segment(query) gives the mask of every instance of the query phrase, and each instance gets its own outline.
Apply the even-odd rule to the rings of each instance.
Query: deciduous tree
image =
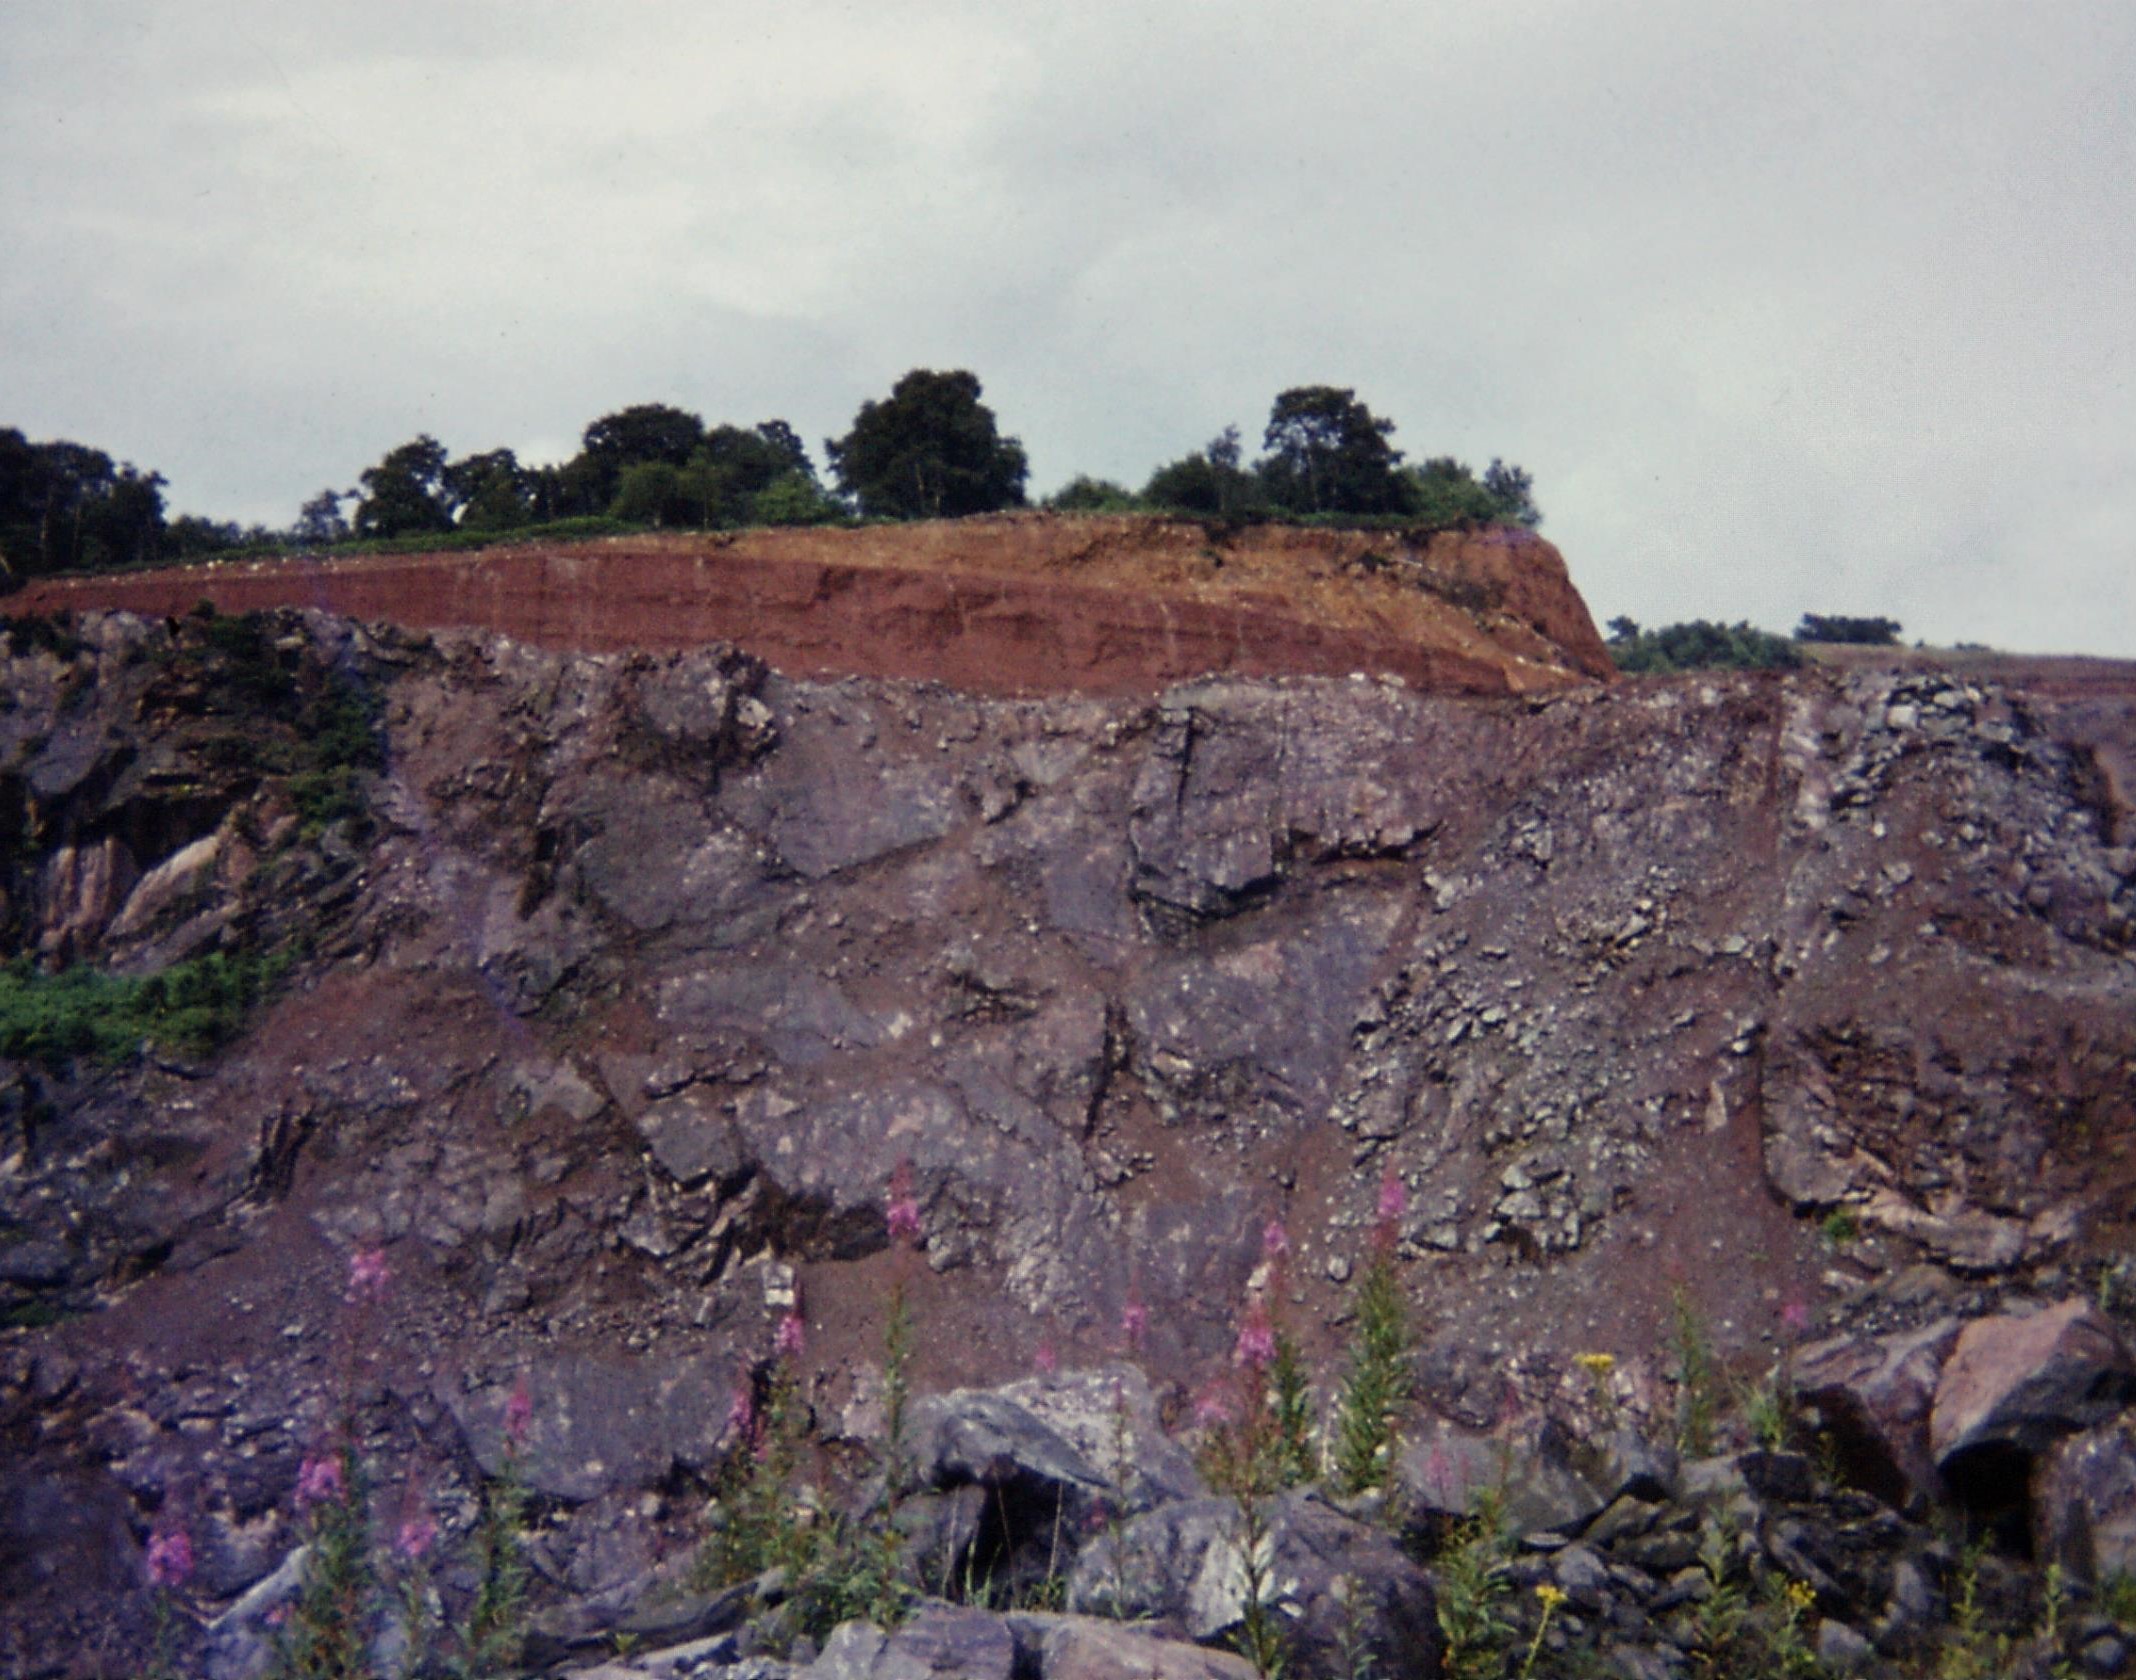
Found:
[[[1375,416],[1350,388],[1315,386],[1287,389],[1275,399],[1263,440],[1266,451],[1259,470],[1272,501],[1290,511],[1315,513],[1392,514],[1404,512],[1407,499],[1397,468],[1402,456],[1389,442],[1395,426]]]
[[[1020,441],[1000,436],[993,412],[981,402],[982,384],[971,372],[914,370],[901,378],[888,399],[864,403],[846,437],[826,441],[828,455],[839,484],[867,514],[909,518],[961,516],[1023,505],[1028,466]]]
[[[450,529],[450,492],[444,480],[448,459],[444,446],[428,434],[422,435],[388,452],[378,464],[360,474],[363,494],[355,512],[354,529],[359,536],[388,538]]]

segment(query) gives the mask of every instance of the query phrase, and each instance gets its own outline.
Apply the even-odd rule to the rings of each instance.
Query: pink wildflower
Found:
[[[1810,1310],[1806,1302],[1798,1297],[1792,1297],[1783,1304],[1780,1313],[1782,1326],[1792,1333],[1799,1333],[1808,1327],[1810,1320]]]
[[[1123,1308],[1120,1321],[1121,1333],[1128,1347],[1139,1352],[1143,1345],[1148,1331],[1148,1309],[1139,1300],[1131,1298]]]
[[[1244,1368],[1255,1371],[1265,1370],[1274,1360],[1276,1352],[1276,1338],[1265,1302],[1256,1301],[1241,1325],[1233,1352],[1234,1362]]]
[[[523,1376],[516,1382],[508,1399],[503,1418],[504,1432],[509,1443],[514,1450],[524,1447],[530,1432],[532,1415],[532,1398]]]
[[[351,1304],[382,1301],[390,1290],[391,1274],[383,1248],[375,1245],[357,1249],[350,1258],[347,1299]]]
[[[909,1160],[901,1160],[892,1174],[886,1216],[889,1237],[893,1242],[918,1247],[922,1236],[922,1226],[919,1206],[912,1190],[912,1170]]]
[[[1401,1220],[1407,1209],[1407,1190],[1398,1174],[1390,1167],[1383,1176],[1379,1190],[1375,1217],[1384,1225],[1393,1226]]]
[[[805,1324],[798,1312],[789,1312],[779,1321],[774,1338],[774,1354],[783,1359],[798,1359],[805,1350],[806,1340]]]
[[[1291,1252],[1291,1243],[1285,1226],[1280,1219],[1272,1219],[1266,1226],[1262,1235],[1262,1252],[1264,1259],[1272,1262],[1279,1261]]]
[[[753,1390],[745,1383],[736,1388],[727,1413],[725,1429],[739,1444],[754,1445],[759,1421]]]
[[[1058,1356],[1051,1339],[1047,1338],[1041,1341],[1034,1355],[1034,1365],[1041,1375],[1051,1376],[1058,1368]]]
[[[1220,1386],[1212,1385],[1195,1400],[1194,1420],[1200,1427],[1211,1428],[1229,1423],[1232,1416],[1232,1406],[1230,1398]]]
[[[341,1500],[347,1492],[341,1457],[338,1452],[322,1451],[307,1456],[301,1463],[295,1491],[295,1500],[300,1511],[315,1505]]]
[[[394,1547],[399,1556],[409,1563],[419,1562],[429,1551],[437,1538],[437,1525],[426,1510],[418,1509],[401,1520],[396,1532]]]
[[[190,1536],[182,1526],[172,1523],[168,1526],[160,1526],[151,1534],[146,1553],[146,1563],[149,1579],[157,1587],[172,1591],[181,1587],[192,1577],[195,1560]]]

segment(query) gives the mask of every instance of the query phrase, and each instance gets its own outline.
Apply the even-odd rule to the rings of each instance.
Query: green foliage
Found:
[[[1820,1224],[1820,1232],[1825,1242],[1834,1247],[1846,1247],[1859,1239],[1859,1228],[1854,1215],[1848,1208],[1836,1207],[1827,1212]]]
[[[805,1419],[797,1375],[790,1358],[782,1354],[770,1369],[762,1398],[738,1399],[733,1419],[736,1435],[713,1505],[711,1531],[696,1561],[695,1578],[700,1587],[714,1588],[752,1580],[770,1568],[786,1571],[794,1629],[819,1638],[840,1622],[861,1616],[887,1628],[905,1618],[911,1594],[902,1577],[901,1544],[894,1519],[908,1469],[903,1444],[911,1328],[900,1289],[886,1328],[886,1437],[882,1494],[875,1507],[858,1520],[834,1519],[822,1512],[816,1490],[795,1488]]]
[[[370,1680],[365,1623],[373,1576],[365,1519],[365,1499],[360,1465],[353,1450],[345,1445],[338,1450],[339,1492],[311,1507],[309,1551],[302,1587],[276,1640],[272,1680]]]
[[[338,545],[336,552],[350,554],[384,554],[473,551],[502,546],[543,544],[631,534],[640,527],[602,512],[547,520],[507,530],[457,529],[395,539],[353,540]]]
[[[461,458],[445,468],[444,482],[461,530],[504,532],[527,524],[532,517],[534,476],[520,466],[513,450],[498,449]]]
[[[1807,1585],[1770,1574],[1755,1582],[1746,1572],[1737,1529],[1725,1518],[1709,1517],[1701,1528],[1698,1562],[1708,1581],[1705,1596],[1696,1603],[1691,1618],[1690,1672],[1702,1680],[1804,1680],[1823,1672],[1806,1634],[1806,1620],[1815,1605],[1815,1594]]]
[[[0,967],[0,1055],[57,1068],[79,1057],[117,1062],[150,1043],[190,1054],[205,1054],[237,1036],[248,1014],[288,969],[288,957],[214,952],[145,977],[116,976],[82,966],[51,974],[38,972],[25,956]]]
[[[1712,1450],[1714,1424],[1718,1409],[1718,1376],[1704,1319],[1685,1286],[1678,1284],[1671,1293],[1671,1340],[1678,1391],[1678,1447],[1691,1456],[1703,1456]]]
[[[755,493],[749,504],[748,522],[760,526],[812,526],[836,522],[844,517],[844,510],[824,492],[811,471],[787,471]]]
[[[1079,474],[1045,501],[1044,505],[1051,511],[1073,513],[1115,513],[1135,511],[1142,505],[1133,492],[1118,483]]]
[[[499,1475],[484,1484],[481,1511],[472,1539],[477,1588],[462,1634],[462,1671],[470,1676],[504,1673],[517,1658],[522,1638],[525,1602],[531,1575],[524,1553],[527,1492],[519,1448],[509,1442]]]
[[[1962,1555],[1952,1590],[1950,1621],[1937,1654],[1936,1680],[1998,1680],[2008,1673],[2009,1638],[1990,1630],[1979,1590],[1984,1549],[1977,1544]]]
[[[1504,1519],[1502,1494],[1496,1489],[1480,1489],[1471,1515],[1453,1530],[1448,1541],[1430,1561],[1435,1587],[1436,1616],[1444,1645],[1443,1671],[1448,1680],[1500,1680],[1516,1629],[1510,1615],[1512,1538]]]
[[[694,500],[682,493],[682,469],[664,461],[638,461],[623,467],[616,494],[607,511],[615,518],[626,523],[660,525],[689,523]]]
[[[360,536],[391,538],[451,528],[451,493],[446,481],[447,451],[434,437],[424,434],[388,452],[381,461],[361,474],[363,493],[356,510],[353,527]]]
[[[1701,669],[1794,669],[1802,664],[1802,655],[1794,643],[1740,622],[1731,626],[1701,620],[1675,624],[1647,632],[1628,617],[1611,620],[1608,652],[1619,670],[1638,674],[1660,674]]]
[[[104,452],[69,441],[32,442],[14,428],[0,429],[0,580],[74,569],[96,569],[149,563],[161,553],[165,534],[162,475],[115,462]]]
[[[368,822],[367,785],[385,762],[377,696],[348,671],[307,668],[299,652],[279,647],[276,621],[267,614],[219,615],[205,602],[187,622],[195,643],[181,647],[180,657],[207,678],[215,706],[241,724],[217,744],[224,762],[287,778],[286,788],[308,838],[341,821],[360,828]]]
[[[1402,453],[1391,446],[1393,422],[1377,418],[1349,387],[1314,386],[1285,389],[1274,401],[1262,443],[1268,452],[1258,467],[1270,499],[1281,508],[1310,513],[1390,514],[1408,512],[1409,498],[1397,469]]]
[[[1297,1486],[1312,1481],[1319,1472],[1319,1456],[1313,1439],[1314,1409],[1309,1377],[1301,1349],[1293,1336],[1279,1329],[1274,1336],[1274,1355],[1269,1368],[1269,1398],[1276,1441],[1280,1479],[1285,1486]]]
[[[1410,1396],[1410,1327],[1391,1242],[1377,1231],[1354,1297],[1355,1327],[1346,1374],[1338,1397],[1331,1456],[1332,1480],[1338,1492],[1354,1496],[1386,1482],[1392,1467],[1397,1425]]]
[[[1767,1451],[1779,1452],[1789,1445],[1794,1433],[1794,1414],[1782,1375],[1777,1372],[1742,1396],[1741,1407],[1745,1424],[1754,1440]]]
[[[842,490],[856,499],[864,514],[906,518],[957,517],[1023,505],[1028,467],[1021,443],[998,435],[995,416],[980,400],[982,384],[971,372],[914,370],[901,378],[888,399],[864,403],[845,437],[826,441],[828,456]]]
[[[1237,428],[1229,426],[1200,451],[1156,469],[1138,499],[1149,507],[1218,520],[1259,519],[1271,512],[1268,490],[1262,474],[1241,467],[1241,444]]]
[[[1494,503],[1496,520],[1532,530],[1542,524],[1542,514],[1534,499],[1532,475],[1525,470],[1493,457],[1483,476],[1483,487]]]
[[[2122,1626],[2136,1626],[2136,1576],[2124,1570],[2116,1570],[2105,1575],[2096,1586],[2096,1605],[2100,1613]]]
[[[639,463],[660,463],[680,470],[705,440],[705,425],[698,415],[661,403],[637,404],[594,421],[583,431],[581,455],[565,469],[561,483],[566,501],[577,505],[557,509],[563,512],[594,512],[605,508],[617,497],[626,468]]]
[[[1242,1419],[1220,1425],[1205,1444],[1201,1463],[1212,1488],[1233,1502],[1235,1515],[1232,1543],[1244,1585],[1241,1623],[1234,1644],[1263,1680],[1275,1680],[1285,1667],[1285,1645],[1281,1617],[1272,1600],[1274,1565],[1270,1501],[1282,1482],[1280,1458],[1270,1431],[1267,1410],[1256,1395]]]
[[[1826,616],[1805,613],[1793,634],[1796,641],[1811,643],[1886,646],[1897,645],[1902,628],[1899,621],[1883,617]]]
[[[798,1463],[802,1421],[795,1377],[783,1359],[772,1368],[762,1399],[749,1401],[714,1498],[711,1531],[697,1559],[696,1578],[702,1587],[722,1587],[751,1579],[774,1566],[798,1573],[809,1561],[813,1548],[811,1530],[801,1520],[801,1508],[788,1489]]]

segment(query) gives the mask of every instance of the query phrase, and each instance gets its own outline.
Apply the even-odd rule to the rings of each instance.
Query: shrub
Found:
[[[1406,1199],[1399,1179],[1391,1171],[1383,1178],[1369,1251],[1355,1296],[1356,1325],[1348,1368],[1338,1399],[1331,1455],[1334,1486],[1341,1493],[1353,1496],[1385,1483],[1392,1467],[1398,1422],[1410,1396],[1410,1333],[1407,1310],[1395,1261],[1395,1244]]]
[[[1899,621],[1882,617],[1853,617],[1804,614],[1794,633],[1794,640],[1810,643],[1888,646],[1897,645],[1902,627]]]
[[[1135,511],[1143,505],[1134,493],[1116,482],[1079,475],[1046,500],[1044,505],[1054,512],[1071,512],[1108,513]]]
[[[766,526],[807,526],[835,522],[845,517],[845,510],[822,490],[811,475],[796,471],[778,478],[755,495],[750,504],[751,519],[756,524]]]
[[[116,1062],[151,1044],[202,1055],[235,1038],[247,1015],[288,969],[288,956],[214,952],[145,977],[116,976],[81,965],[55,974],[40,973],[25,956],[0,967],[0,1055],[56,1068],[81,1056]]]
[[[1701,620],[1675,624],[1648,631],[1627,617],[1611,620],[1608,650],[1619,671],[1638,674],[1661,674],[1702,669],[1794,669],[1802,664],[1802,654],[1792,641],[1756,629],[1741,621],[1731,626]]]

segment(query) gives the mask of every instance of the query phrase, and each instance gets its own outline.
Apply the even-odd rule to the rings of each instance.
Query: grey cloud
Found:
[[[782,414],[815,442],[911,365],[971,365],[1046,486],[1084,470],[1132,480],[1234,421],[1252,438],[1276,389],[1305,380],[1356,385],[1414,454],[1508,455],[1535,471],[1550,526],[1600,615],[1748,617],[1784,629],[1801,610],[1889,612],[1923,635],[2136,653],[2128,535],[2136,501],[2136,317],[2123,300],[2136,252],[2126,184],[2136,173],[2136,13],[2091,4],[1594,6],[1571,0],[1509,0],[1495,7],[1082,5],[344,4],[76,4],[0,12],[0,340],[17,426],[91,441],[167,471],[183,508],[275,520],[421,428],[460,448],[562,449],[599,412],[656,396],[744,422]]]

